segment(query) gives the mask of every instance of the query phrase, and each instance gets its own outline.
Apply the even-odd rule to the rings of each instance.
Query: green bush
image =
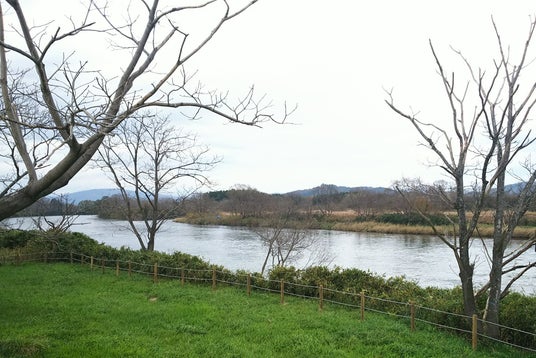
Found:
[[[413,212],[408,213],[385,213],[378,216],[376,220],[379,222],[400,225],[429,225],[429,222],[423,218],[420,214]],[[427,216],[434,225],[449,225],[450,221],[448,218],[441,214],[429,214]]]
[[[11,249],[18,248],[26,246],[28,241],[36,236],[36,232],[34,231],[13,230],[9,229],[0,229],[0,248],[7,248]]]
[[[532,333],[536,332],[536,297],[531,297],[516,293],[511,293],[505,297],[501,303],[500,321],[502,325],[510,327],[515,327],[519,330]],[[502,330],[501,338],[506,341],[533,348],[536,347],[536,341],[533,334],[527,334],[522,332],[509,330]]]

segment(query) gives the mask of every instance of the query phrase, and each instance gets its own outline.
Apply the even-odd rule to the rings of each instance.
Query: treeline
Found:
[[[242,186],[223,191],[213,191],[205,193],[198,193],[186,198],[174,199],[170,198],[160,199],[159,203],[164,207],[175,208],[168,212],[170,217],[176,217],[183,216],[189,213],[199,214],[224,212],[244,218],[253,217],[261,217],[276,213],[300,213],[305,214],[328,215],[338,211],[351,211],[357,215],[366,217],[386,212],[408,212],[408,206],[396,192],[387,189],[382,191],[365,190],[352,192],[338,192],[335,186],[329,185],[319,186],[313,195],[283,194],[267,194],[247,186]],[[122,198],[118,195],[104,197],[98,200],[85,200],[78,203],[70,202],[68,196],[47,197],[40,200],[28,208],[20,212],[18,216],[44,216],[69,214],[74,215],[97,215],[102,218],[111,219],[124,219],[125,204]]]
[[[244,186],[224,191],[216,191],[200,194],[185,201],[184,212],[194,214],[216,214],[224,212],[242,219],[285,215],[290,218],[328,218],[349,216],[355,221],[364,221],[368,220],[393,224],[414,225],[428,225],[430,220],[436,225],[448,225],[451,220],[456,220],[455,209],[446,203],[445,197],[454,197],[455,193],[435,186],[421,185],[400,189],[403,195],[395,189],[367,188],[341,192],[336,185],[322,185],[312,190],[308,195],[290,194],[267,194],[250,187]],[[513,205],[516,201],[517,193],[512,191],[507,194],[505,200]],[[536,225],[536,220],[530,217],[524,217],[520,225]],[[493,209],[495,203],[490,201],[485,204],[485,209]],[[471,207],[473,198],[468,197],[466,204]],[[536,201],[528,210],[536,210]],[[426,214],[426,220],[419,213]],[[474,199],[478,198],[475,192]]]
[[[321,185],[305,195],[297,194],[267,194],[248,186],[238,186],[229,190],[200,193],[184,198],[163,198],[159,199],[160,214],[169,219],[187,216],[216,217],[224,213],[238,219],[243,224],[252,219],[273,217],[299,221],[310,220],[338,220],[344,217],[351,217],[353,221],[374,221],[382,223],[405,225],[429,225],[419,212],[424,213],[436,225],[447,225],[456,215],[445,216],[445,213],[452,213],[456,209],[447,206],[435,189],[421,187],[417,190],[406,190],[403,196],[395,190],[387,189],[371,189],[367,188],[342,192],[334,185]],[[22,216],[83,215],[96,215],[104,219],[126,219],[125,203],[119,195],[104,197],[98,200],[84,200],[77,204],[70,202],[66,196],[42,199],[18,215]],[[522,225],[536,225],[536,220],[528,216],[523,219]],[[136,214],[141,218],[144,213],[140,211]],[[488,207],[493,208],[493,203],[489,202]],[[447,191],[440,195],[450,195]],[[515,198],[513,192],[510,197]]]
[[[260,217],[276,213],[327,215],[337,212],[350,211],[359,216],[371,216],[381,213],[388,212],[409,211],[408,206],[400,195],[391,189],[377,190],[366,189],[348,192],[339,192],[335,185],[322,185],[308,195],[292,194],[267,194],[250,187],[244,186],[224,191],[215,191],[196,195],[185,202],[185,211],[189,213],[197,213],[224,212],[244,218],[253,217]]]
[[[77,204],[69,200],[68,196],[61,196],[50,198],[43,198],[26,209],[18,213],[18,216],[65,216],[88,215],[96,215],[100,218],[105,219],[113,219],[122,220],[126,219],[126,206],[124,200],[117,194],[112,196],[106,196],[97,200],[85,200],[81,201]],[[170,198],[159,199],[162,215],[166,215],[166,218],[172,219],[186,214],[183,210],[184,206],[182,200],[178,200]],[[137,210],[134,214],[135,218],[141,218],[143,213]],[[146,201],[145,206],[150,205]]]

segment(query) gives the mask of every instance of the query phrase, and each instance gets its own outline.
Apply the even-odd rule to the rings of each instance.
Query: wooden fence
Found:
[[[249,274],[238,274],[214,269],[202,270],[187,268],[161,266],[157,263],[145,263],[97,258],[77,253],[52,253],[26,254],[16,254],[0,257],[0,264],[20,264],[24,262],[55,262],[60,261],[75,264],[88,265],[91,270],[99,270],[103,273],[107,270],[113,270],[118,277],[122,271],[130,276],[134,273],[151,276],[154,283],[158,282],[159,278],[163,278],[180,280],[181,284],[188,282],[204,282],[211,285],[214,291],[219,283],[244,287],[247,295],[251,295],[252,290],[266,291],[279,294],[281,304],[285,303],[285,296],[293,296],[317,300],[320,310],[324,309],[326,303],[354,308],[358,311],[358,319],[364,320],[367,312],[386,314],[408,320],[410,330],[415,331],[418,323],[428,324],[442,329],[454,331],[470,337],[472,348],[476,350],[480,338],[501,343],[532,352],[536,352],[534,346],[520,345],[509,341],[488,336],[478,329],[494,323],[484,321],[475,314],[471,317],[417,305],[414,301],[402,302],[367,295],[365,291],[344,292],[320,286],[304,285],[290,282],[270,280]],[[511,332],[510,336],[524,336],[526,341],[536,342],[536,334],[506,326],[498,325],[503,332],[507,330]],[[463,326],[452,326],[448,321],[468,322]],[[422,317],[441,317],[434,320]]]

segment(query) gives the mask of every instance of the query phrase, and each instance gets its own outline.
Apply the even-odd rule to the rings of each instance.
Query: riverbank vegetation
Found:
[[[186,198],[176,199],[169,197],[161,199],[161,206],[174,209],[167,211],[167,218],[180,222],[198,225],[216,225],[258,227],[284,226],[288,228],[301,228],[365,232],[432,235],[433,231],[429,223],[418,211],[424,214],[443,233],[453,233],[456,221],[456,213],[435,197],[416,192],[405,193],[406,199],[395,191],[385,188],[355,188],[342,191],[333,185],[323,185],[309,191],[280,194],[266,194],[247,186],[239,186],[230,190],[201,193]],[[58,215],[62,216],[85,215],[96,215],[104,219],[125,219],[122,199],[116,195],[94,200],[85,200],[76,204],[69,201],[68,197],[46,198],[21,213],[20,216],[37,216]],[[536,228],[536,202],[523,217],[513,236],[518,239],[526,239],[534,235]],[[480,215],[477,233],[482,237],[491,237],[493,230],[493,205],[491,202]],[[134,213],[134,218],[139,220],[142,216]]]
[[[172,281],[161,281],[156,285],[143,276],[117,277],[112,274],[98,274],[78,265],[58,264],[27,264],[23,266],[0,266],[2,298],[0,302],[0,355],[14,357],[49,357],[200,356],[234,357],[239,356],[289,357],[304,356],[333,356],[344,357],[367,356],[398,357],[402,356],[421,357],[492,357],[531,356],[527,353],[500,345],[482,345],[474,352],[465,338],[424,326],[412,333],[406,323],[393,317],[369,313],[366,320],[359,321],[354,311],[331,305],[320,311],[313,301],[290,297],[280,306],[278,295],[256,292],[249,296],[235,288],[225,286],[211,291],[207,286],[188,284],[181,286]]]
[[[328,214],[310,213],[294,214],[293,218],[284,219],[287,228],[301,228],[305,226],[310,229],[347,231],[354,232],[368,232],[394,234],[435,235],[432,227],[428,225],[416,213],[408,212],[393,213],[389,212],[376,215],[369,215],[363,216],[350,211],[334,212]],[[276,222],[281,222],[282,218],[278,214],[268,213],[260,217],[243,217],[239,215],[221,211],[223,212],[191,213],[175,218],[174,221],[196,225],[214,225],[256,227],[271,227]],[[519,239],[527,239],[535,235],[536,227],[536,212],[530,212],[526,214],[525,224],[516,228],[514,238]],[[434,215],[439,219],[435,228],[446,234],[453,234],[453,225],[445,223],[445,217],[451,217],[452,213],[448,212]],[[491,218],[481,220],[478,230],[480,237],[491,237],[493,232],[493,226]]]
[[[396,315],[401,313],[390,307],[389,300],[404,302],[412,301],[418,305],[435,309],[423,313],[422,319],[458,327],[467,327],[468,321],[464,319],[460,288],[442,289],[431,287],[421,287],[403,277],[394,277],[388,278],[358,269],[329,268],[321,266],[299,270],[293,267],[275,267],[265,275],[250,273],[256,286],[271,290],[278,290],[274,283],[281,279],[293,285],[290,293],[298,295],[311,294],[304,291],[309,286],[320,286],[345,293],[335,299],[354,305],[355,296],[349,294],[364,291],[369,295],[380,298],[374,307]],[[159,273],[163,276],[175,274],[174,268],[179,267],[191,270],[207,270],[209,274],[202,279],[210,280],[210,270],[218,270],[222,280],[228,282],[238,282],[245,272],[233,272],[222,267],[213,265],[197,257],[177,252],[172,254],[135,250],[125,248],[117,249],[101,244],[82,234],[76,233],[46,233],[38,231],[1,230],[0,235],[0,265],[8,262],[7,257],[32,255],[39,260],[45,260],[61,253],[68,263],[68,253],[73,252],[93,257],[99,262],[104,259],[114,262],[134,262],[141,263],[150,270],[156,262],[160,268]],[[525,296],[517,293],[511,293],[502,301],[503,313],[501,319],[503,325],[529,332],[533,332],[536,325],[536,297]],[[500,339],[527,347],[536,348],[536,342],[532,335],[519,335],[515,332],[505,331]],[[444,317],[441,311],[454,313],[454,316]],[[483,310],[485,299],[483,295],[479,302]]]

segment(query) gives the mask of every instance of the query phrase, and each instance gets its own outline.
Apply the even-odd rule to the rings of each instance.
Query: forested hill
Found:
[[[285,195],[294,195],[304,197],[311,197],[324,194],[348,193],[351,192],[362,191],[376,193],[387,193],[392,191],[391,189],[380,187],[371,187],[367,186],[353,187],[341,186],[330,184],[322,184],[319,186],[308,189],[301,189],[282,194]],[[119,194],[119,190],[114,188],[110,188],[106,189],[94,189],[81,191],[65,194],[71,203],[78,204],[82,201],[94,201],[102,199],[104,197],[110,197]]]
[[[82,201],[95,201],[103,198],[104,197],[109,197],[120,194],[119,190],[115,188],[111,188],[107,189],[94,189],[82,191],[75,192],[66,194],[68,201],[78,205]]]
[[[392,189],[381,187],[375,187],[365,186],[355,187],[339,186],[331,184],[320,184],[322,185],[313,188],[307,189],[303,189],[290,192],[285,195],[295,195],[305,197],[311,197],[319,195],[328,195],[342,193],[356,192],[358,191],[376,193],[388,193],[393,191]]]
[[[344,193],[359,192],[366,192],[378,194],[386,194],[393,193],[392,189],[383,187],[361,186],[356,187],[340,186],[332,184],[322,184],[316,187],[307,189],[300,189],[282,194],[284,195],[288,195],[304,197],[312,197],[320,195],[328,195]],[[96,201],[108,196],[109,197],[119,194],[118,189],[112,188],[107,189],[94,189],[70,193],[66,195],[69,201],[77,204],[83,201]],[[507,192],[514,193],[518,193],[522,187],[522,183],[518,183],[514,184],[508,185],[506,187]]]

